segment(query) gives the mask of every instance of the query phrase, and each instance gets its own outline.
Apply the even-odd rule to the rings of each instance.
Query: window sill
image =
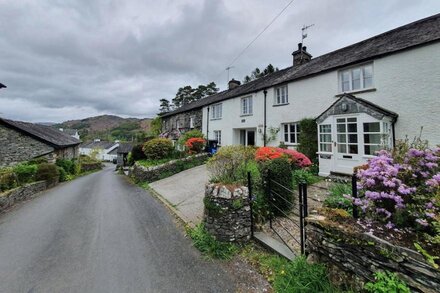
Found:
[[[277,107],[282,106],[289,105],[289,103],[284,103],[282,104],[273,104],[273,107]]]
[[[240,117],[242,117],[253,116],[253,112],[252,114],[241,114]]]
[[[346,94],[356,94],[361,93],[372,92],[378,90],[375,88],[366,88],[368,89],[363,89],[351,91],[349,91],[341,93],[335,95],[335,97],[340,97]]]
[[[220,120],[223,118],[211,118],[210,121]]]
[[[322,155],[328,155],[333,156],[333,153],[331,152],[318,152],[315,154]]]

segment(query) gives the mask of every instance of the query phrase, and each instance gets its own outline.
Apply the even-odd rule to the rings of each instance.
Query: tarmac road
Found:
[[[204,260],[176,225],[169,211],[142,189],[129,183],[123,176],[115,174],[112,166],[101,171],[58,186],[0,216],[0,292],[234,292],[233,280],[214,262]]]

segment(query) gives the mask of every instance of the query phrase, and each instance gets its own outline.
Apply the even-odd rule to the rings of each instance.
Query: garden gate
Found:
[[[264,181],[266,198],[269,205],[269,227],[296,256],[297,252],[287,243],[292,240],[299,245],[301,254],[305,254],[306,242],[306,224],[305,219],[308,215],[307,194],[307,183],[300,183],[298,187],[298,194],[296,195],[293,189],[289,186],[285,186],[279,183],[276,178],[272,178],[269,171]],[[249,194],[251,201],[251,215],[252,237],[255,230],[255,222],[260,215],[253,211],[252,204],[256,199],[252,194],[252,185],[250,173],[248,173],[248,180]]]

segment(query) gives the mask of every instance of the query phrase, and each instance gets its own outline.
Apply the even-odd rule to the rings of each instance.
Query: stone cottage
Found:
[[[54,161],[57,159],[70,159],[78,157],[79,153],[79,145],[81,141],[66,134],[53,127],[25,122],[0,118],[0,167],[13,165],[36,158],[45,157],[50,161]]]
[[[162,130],[161,136],[175,140],[177,140],[182,133],[194,129],[202,130],[202,111],[203,103],[200,102],[204,99],[199,100],[183,106],[182,107],[171,112],[165,113],[161,115],[162,123]]]

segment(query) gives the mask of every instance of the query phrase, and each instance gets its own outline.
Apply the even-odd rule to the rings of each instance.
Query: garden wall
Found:
[[[417,291],[424,292],[440,292],[440,272],[427,263],[422,255],[415,251],[410,249],[394,245],[371,234],[355,232],[349,227],[344,227],[340,224],[327,220],[324,216],[315,216],[307,217],[307,249],[310,254],[309,259],[327,264],[332,275],[332,281],[342,284],[349,282],[357,288],[361,288],[362,284],[373,279],[373,273],[378,270],[385,270],[397,273],[400,279],[406,282],[408,286]]]
[[[151,182],[168,177],[175,174],[180,172],[186,169],[185,164],[192,163],[196,166],[204,164],[208,157],[208,153],[202,153],[204,154],[199,154],[185,158],[176,160],[173,160],[158,166],[146,167],[142,166],[135,162],[130,174],[136,182]]]
[[[31,183],[17,188],[0,193],[0,211],[4,210],[18,202],[23,201],[42,191],[46,190],[49,187],[46,181],[40,181]]]
[[[102,168],[102,164],[101,162],[97,162],[95,163],[81,163],[81,172],[86,172],[96,170],[98,170]]]
[[[227,186],[215,184],[207,184],[205,188],[204,207],[204,221],[205,227],[210,234],[214,236],[217,240],[231,242],[244,242],[250,240],[251,234],[251,219],[249,195],[247,186]]]

